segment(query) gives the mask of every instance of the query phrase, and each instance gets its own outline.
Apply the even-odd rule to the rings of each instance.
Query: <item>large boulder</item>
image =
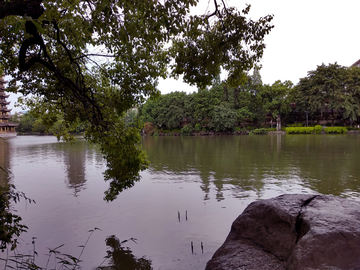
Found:
[[[206,270],[244,269],[248,270],[285,269],[293,270],[298,269],[333,269],[360,269],[360,202],[324,195],[283,195],[275,198],[252,202],[234,222],[227,238],[222,246],[216,251],[211,260],[207,263]]]

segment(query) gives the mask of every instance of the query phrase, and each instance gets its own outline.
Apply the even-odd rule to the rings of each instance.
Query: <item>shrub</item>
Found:
[[[200,123],[196,123],[198,124],[195,124],[195,130],[196,132],[200,132],[202,127],[201,128],[201,124]]]
[[[191,124],[188,124],[184,126],[181,130],[181,134],[184,135],[189,135],[193,130],[193,126],[192,128]]]
[[[260,129],[255,129],[251,132],[253,132],[253,134],[259,135],[263,135],[268,133],[268,130],[263,128],[258,128]]]
[[[323,129],[321,125],[317,125],[314,127],[315,133],[315,134],[319,134],[322,130]]]
[[[348,129],[345,127],[327,127],[323,130],[327,133],[332,134],[342,134],[348,132]]]
[[[313,134],[314,132],[314,127],[288,127],[286,128],[285,129],[286,133],[289,134]]]

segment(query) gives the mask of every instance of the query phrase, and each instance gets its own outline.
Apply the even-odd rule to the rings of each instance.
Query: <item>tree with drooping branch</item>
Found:
[[[125,126],[123,118],[126,111],[142,103],[146,97],[154,97],[159,94],[157,87],[158,79],[170,76],[176,77],[183,75],[184,81],[202,87],[209,85],[219,74],[222,67],[228,72],[228,83],[233,85],[239,83],[243,80],[245,72],[254,66],[262,56],[265,48],[264,37],[270,32],[272,15],[265,16],[256,21],[246,18],[251,6],[247,6],[241,11],[224,5],[224,1],[214,0],[209,8],[210,12],[202,15],[190,15],[190,8],[198,4],[198,0],[109,0],[105,1],[93,0],[47,1],[39,0],[10,0],[0,2],[0,60],[6,74],[10,76],[8,91],[19,92],[31,98],[24,98],[24,103],[30,106],[37,115],[48,114],[44,123],[49,127],[56,121],[59,114],[64,118],[63,126],[69,129],[85,121],[87,128],[86,139],[99,145],[107,163],[104,180],[109,180],[110,186],[105,195],[105,200],[112,200],[124,189],[130,187],[140,178],[139,172],[147,167],[148,163],[145,155],[139,146],[140,136],[137,128]]]

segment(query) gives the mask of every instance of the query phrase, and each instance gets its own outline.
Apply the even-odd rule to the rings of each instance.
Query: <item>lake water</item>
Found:
[[[150,168],[142,173],[142,179],[132,188],[121,193],[115,201],[107,203],[102,199],[109,184],[103,181],[104,162],[98,150],[80,138],[74,143],[57,142],[54,137],[42,136],[21,136],[0,141],[0,166],[6,168],[9,173],[0,172],[0,183],[13,183],[29,197],[35,200],[36,204],[18,203],[15,207],[29,228],[28,233],[21,235],[19,253],[33,255],[32,237],[36,237],[35,248],[38,254],[34,262],[42,266],[46,265],[48,250],[63,244],[59,251],[78,257],[90,234],[89,230],[97,228],[89,239],[81,256],[81,269],[94,269],[102,263],[108,251],[113,256],[101,265],[117,265],[121,269],[132,269],[121,264],[125,262],[150,266],[154,269],[204,269],[206,263],[225,239],[234,220],[251,201],[269,198],[285,193],[314,193],[331,194],[358,200],[360,192],[360,171],[358,160],[360,153],[360,135],[270,135],[265,136],[164,137],[143,137],[143,145],[151,162]],[[136,242],[128,241],[120,246],[119,242],[135,237]],[[52,257],[49,264],[53,269],[57,263]],[[6,252],[0,255],[6,258]]]

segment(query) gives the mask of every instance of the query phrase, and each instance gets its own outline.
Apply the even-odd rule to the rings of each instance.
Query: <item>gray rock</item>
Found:
[[[211,260],[207,263],[206,270],[244,269],[248,270],[255,269],[259,270],[274,269],[302,270],[319,269],[360,269],[360,202],[353,201],[326,195],[283,195],[272,199],[257,201],[250,204],[238,218],[233,222],[231,230],[223,245],[216,251]]]

